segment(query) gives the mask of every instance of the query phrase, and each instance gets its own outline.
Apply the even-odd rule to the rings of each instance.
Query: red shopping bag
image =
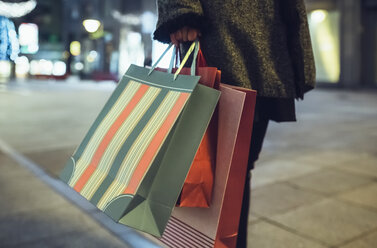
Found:
[[[245,179],[252,128],[256,95],[256,91],[236,87],[228,85],[221,84],[220,87],[221,94],[218,106],[218,129],[217,150],[215,176],[212,201],[209,208],[174,208],[173,212],[166,229],[160,241],[170,247],[236,247],[237,234],[242,202],[243,190]],[[216,75],[220,76],[219,71]]]
[[[254,112],[256,97],[256,91],[234,86],[224,85],[224,87],[228,87],[234,90],[237,90],[246,94],[238,132],[234,145],[234,152],[230,164],[230,168],[228,176],[227,186],[225,189],[223,203],[219,220],[218,228],[215,243],[215,247],[236,247],[239,223],[246,175],[248,173],[247,168],[252,130],[252,125],[254,117]],[[219,153],[219,157],[216,159],[226,159],[226,155]],[[218,128],[223,128],[227,126],[222,125]],[[218,141],[224,144],[224,140]],[[219,130],[220,133],[225,131]],[[221,118],[225,118],[222,115]]]

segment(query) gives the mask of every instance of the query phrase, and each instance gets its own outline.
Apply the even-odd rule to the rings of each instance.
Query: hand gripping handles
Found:
[[[187,61],[192,52],[194,51],[194,56],[193,61],[191,67],[191,75],[194,76],[195,74],[196,66],[196,62],[199,50],[199,41],[197,40],[193,42],[182,61],[179,67],[175,73],[174,76],[174,80],[175,80]],[[154,70],[158,64],[166,54],[171,48],[173,45],[171,42],[168,47],[163,53],[152,67],[149,72],[148,75],[150,75]],[[168,70],[168,73],[172,73],[172,71],[174,64],[176,51],[176,47],[174,45],[174,49],[172,55],[172,56]]]

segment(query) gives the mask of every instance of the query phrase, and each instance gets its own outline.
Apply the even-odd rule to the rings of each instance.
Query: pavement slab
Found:
[[[365,152],[365,151],[356,155],[353,160],[349,160],[348,162],[344,163],[338,163],[334,165],[337,168],[346,171],[361,174],[367,176],[371,176],[377,179],[377,149],[375,148],[374,147],[376,154],[372,153]]]
[[[66,163],[70,158],[74,152],[76,148],[76,146],[69,146],[71,147],[66,147],[48,150],[37,151],[33,151],[24,153],[24,155],[44,169],[46,172],[55,177],[58,177],[63,169]]]
[[[306,191],[299,188],[296,188],[286,183],[277,183],[258,188],[252,192],[251,207],[252,212],[262,216],[269,217],[273,215],[280,214],[289,211],[298,207],[318,201],[324,197],[319,194],[311,192]]]
[[[0,218],[13,213],[38,209],[42,210],[60,206],[67,201],[62,196],[58,195],[44,183],[37,178],[30,172],[5,156],[0,154],[0,196],[1,194],[0,208],[7,211],[0,211]]]
[[[8,178],[13,178],[13,176],[29,176],[33,175],[30,171],[26,170],[18,164],[12,159],[0,150],[0,182],[3,180],[10,179]]]
[[[297,233],[311,237],[333,246],[341,244],[358,236],[364,233],[372,230],[377,227],[377,213],[369,210],[332,199],[326,199],[308,206],[304,206],[284,214],[270,217],[275,221],[296,231]]]
[[[320,169],[320,167],[312,165],[303,165],[288,159],[280,159],[272,161],[258,166],[252,171],[253,177],[251,181],[253,189],[277,182],[280,182],[289,180],[292,178],[311,173],[315,171]]]
[[[377,240],[377,229],[376,231],[370,234],[358,239],[351,242],[347,244],[341,246],[338,248],[376,248]]]
[[[111,84],[105,87],[100,84],[84,83],[69,84],[45,83],[40,84],[35,82],[26,84],[10,83],[6,92],[0,92],[0,109],[4,110],[0,116],[0,137],[12,147],[18,151],[23,152],[50,150],[54,148],[61,148],[78,145],[86,133],[111,93],[116,84]],[[22,91],[22,95],[17,93]]]
[[[31,172],[16,162],[4,153],[0,152],[0,247],[89,247],[128,247],[125,243],[104,228],[96,221],[86,213],[82,211],[53,190],[38,178]]]
[[[306,189],[312,190],[323,194],[328,195],[334,194],[348,190],[356,188],[369,183],[373,181],[373,178],[360,175],[343,171],[338,169],[326,168],[310,174],[289,180],[289,183],[301,188]]]
[[[255,215],[250,211],[249,217],[248,219],[248,223],[251,224],[252,224],[260,220],[260,217]]]
[[[33,211],[22,212],[15,214],[3,216],[0,220],[0,245],[19,245],[45,238],[56,238],[68,233],[91,232],[91,230],[100,229],[105,232],[107,232],[95,221],[83,212],[72,205],[68,204],[51,209],[43,210],[34,209]]]
[[[375,182],[362,187],[358,188],[354,190],[344,193],[338,196],[341,199],[368,207],[373,208],[377,213],[377,183]]]
[[[307,239],[300,236],[289,231],[285,230],[267,222],[263,221],[258,222],[249,226],[248,243],[248,248],[323,248],[328,247],[318,242]]]
[[[344,150],[337,150],[331,149],[333,150],[315,150],[309,153],[302,154],[298,154],[294,158],[295,161],[304,164],[310,164],[323,167],[332,166],[343,165],[344,163],[348,163],[355,160],[355,157],[359,155],[357,153]]]
[[[19,244],[12,246],[4,246],[4,248],[18,248],[22,246],[29,248],[60,248],[65,247],[94,248],[125,248],[129,247],[120,240],[118,238],[107,232],[103,232],[102,230],[93,229],[88,231],[81,231],[73,233],[68,233],[62,234],[52,239],[48,238],[41,239],[23,244]]]

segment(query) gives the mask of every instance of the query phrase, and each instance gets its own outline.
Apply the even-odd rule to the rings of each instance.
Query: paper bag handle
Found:
[[[174,80],[175,80],[187,61],[192,52],[194,51],[194,56],[193,61],[191,67],[191,75],[193,76],[195,75],[196,65],[196,60],[199,50],[199,41],[197,40],[193,42],[182,61],[179,67],[175,73],[174,76]],[[149,72],[148,75],[150,75],[156,67],[161,60],[166,54],[169,51],[173,44],[171,42],[168,47],[152,67]],[[172,59],[171,59],[168,71],[171,74],[174,63],[174,60],[176,48],[174,45],[174,50],[172,54]]]

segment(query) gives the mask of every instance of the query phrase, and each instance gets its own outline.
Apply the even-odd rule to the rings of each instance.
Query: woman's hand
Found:
[[[182,42],[193,41],[197,39],[201,35],[199,30],[185,26],[185,27],[182,28],[178,30],[174,33],[171,33],[170,36],[171,42],[176,46],[180,46],[178,45]]]

